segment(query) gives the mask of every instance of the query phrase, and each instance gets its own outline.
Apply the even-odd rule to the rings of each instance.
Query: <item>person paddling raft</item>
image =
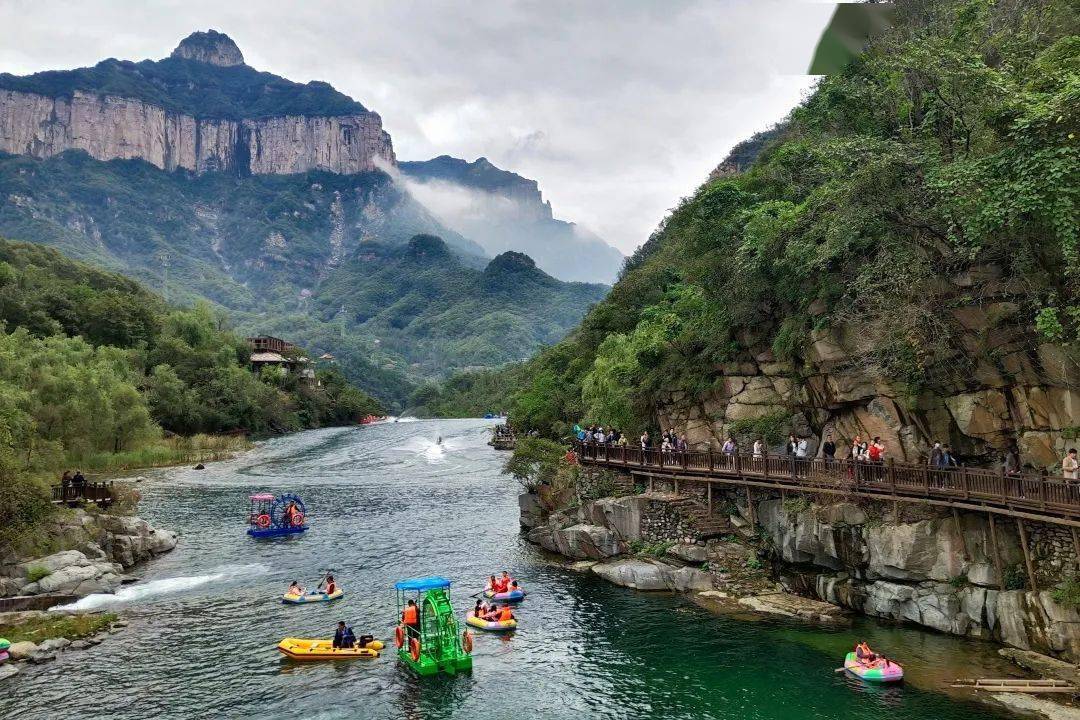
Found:
[[[327,575],[324,580],[319,583],[317,590],[321,590],[324,582],[326,585],[325,593],[328,595],[332,595],[336,592],[338,588],[334,579],[333,575]]]

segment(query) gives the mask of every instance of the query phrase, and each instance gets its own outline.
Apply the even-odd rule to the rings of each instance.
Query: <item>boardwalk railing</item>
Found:
[[[582,463],[661,475],[814,492],[845,493],[999,511],[1008,514],[1073,524],[1080,518],[1080,483],[1072,479],[1025,474],[1007,474],[984,469],[958,467],[937,468],[922,464],[805,458],[770,455],[726,454],[714,451],[667,451],[659,449],[575,442]]]
[[[100,483],[88,483],[79,485],[69,484],[60,484],[52,486],[52,499],[53,503],[70,504],[76,504],[84,502],[89,502],[104,507],[112,504],[114,500],[113,483],[98,482]]]

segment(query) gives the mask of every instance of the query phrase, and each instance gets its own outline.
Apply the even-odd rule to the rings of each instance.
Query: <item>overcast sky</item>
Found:
[[[91,65],[108,56],[134,60],[165,57],[191,30],[215,28],[235,39],[249,65],[299,81],[325,80],[381,115],[400,159],[424,159],[446,153],[471,160],[483,155],[499,166],[538,180],[557,217],[582,223],[628,254],[644,241],[669,209],[698,186],[734,143],[782,118],[813,84],[804,71],[834,6],[809,0],[579,0],[493,1],[373,0],[291,2],[223,0],[92,1],[0,0],[0,71],[18,74]]]

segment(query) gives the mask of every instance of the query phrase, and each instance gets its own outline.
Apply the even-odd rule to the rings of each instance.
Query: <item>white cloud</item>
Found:
[[[537,180],[558,216],[583,223],[626,252],[644,241],[669,207],[695,188],[735,143],[784,116],[812,83],[803,73],[833,6],[792,0],[673,0],[506,1],[369,0],[364,2],[222,2],[215,0],[92,1],[75,4],[58,0],[5,0],[0,6],[0,24],[8,41],[0,45],[0,71],[17,73],[88,65],[108,56],[133,59],[164,57],[190,31],[212,27],[232,35],[250,65],[300,81],[324,79],[381,114],[401,159],[421,159],[445,153],[470,159],[483,155],[496,164]]]

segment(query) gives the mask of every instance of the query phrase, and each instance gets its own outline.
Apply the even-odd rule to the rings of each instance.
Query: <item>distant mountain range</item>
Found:
[[[427,161],[401,162],[400,169],[407,179],[410,192],[448,226],[480,244],[490,255],[514,249],[529,254],[545,272],[564,280],[611,283],[615,281],[624,259],[620,252],[589,231],[575,224],[554,218],[550,202],[544,201],[537,182],[497,167],[482,157],[472,162],[444,155]]]
[[[165,60],[133,62],[109,59],[93,67],[25,76],[0,75],[0,235],[57,246],[67,254],[138,278],[176,303],[206,299],[230,309],[245,329],[275,332],[337,355],[363,386],[388,402],[402,401],[413,381],[465,367],[492,365],[525,356],[562,336],[606,290],[604,286],[562,282],[544,274],[612,279],[622,255],[568,223],[555,220],[536,183],[479,160],[473,163],[447,158],[399,165],[379,115],[324,83],[296,83],[246,66],[239,48],[225,35],[213,31],[191,35]],[[488,206],[491,215],[451,213],[441,197],[455,191]],[[600,274],[605,252],[611,266]],[[539,257],[537,264],[517,250]]]

